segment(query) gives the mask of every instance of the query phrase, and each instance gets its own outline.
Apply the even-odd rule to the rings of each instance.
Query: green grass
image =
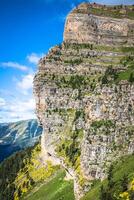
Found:
[[[76,13],[77,12],[82,13],[86,12],[84,13],[94,14],[100,16],[108,17],[119,18],[127,18],[134,19],[134,14],[133,10],[130,10],[134,7],[132,6],[127,6],[127,8],[123,8],[123,6],[122,5],[118,5],[116,6],[112,6],[102,7],[104,6],[97,8],[98,7],[93,7],[89,6],[87,10],[77,9]],[[125,10],[125,13],[120,12],[122,9]]]
[[[121,48],[122,52],[127,53],[129,52],[134,53],[134,47],[123,47]]]
[[[65,181],[64,179],[65,175],[65,171],[61,170],[60,170],[55,177],[54,177],[48,182],[41,186],[37,191],[32,193],[32,190],[30,194],[26,197],[23,199],[32,200],[65,200],[74,200],[73,186],[73,182],[71,181]]]
[[[114,179],[116,182],[120,180],[124,174],[128,174],[128,175],[130,179],[134,177],[134,155],[129,155],[131,156],[126,156],[121,159],[115,166],[114,171]]]
[[[130,69],[127,70],[123,72],[120,72],[119,75],[118,79],[119,81],[122,80],[129,80],[130,74],[134,71]]]
[[[110,9],[110,8],[106,10],[99,8],[92,8],[91,12],[94,14],[102,16],[106,16],[116,18],[124,18],[124,16],[127,18],[133,19],[134,18],[134,14],[132,10],[131,12],[130,9],[125,15],[121,13],[120,12],[121,9],[119,8],[115,10],[114,9]]]
[[[128,175],[129,180],[131,181],[134,177],[134,155],[129,155],[131,156],[126,156],[121,159],[119,159],[119,161],[114,163],[113,178],[113,179],[116,183],[116,187],[115,190],[118,191],[120,187],[120,181],[123,177],[124,175]],[[81,200],[99,200],[99,198],[100,188],[102,184],[106,186],[107,180],[105,180],[101,183],[97,183]]]

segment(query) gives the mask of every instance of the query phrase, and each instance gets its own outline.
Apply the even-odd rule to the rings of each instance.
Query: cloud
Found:
[[[7,68],[12,68],[17,69],[23,71],[28,71],[29,69],[27,66],[19,64],[20,63],[14,62],[4,62],[0,64],[2,65],[1,66],[6,68],[9,67]]]
[[[31,54],[27,56],[27,58],[29,62],[34,64],[37,65],[40,59],[43,55],[44,54],[40,54],[32,53]]]
[[[9,105],[9,111],[12,111],[12,113],[21,113],[31,111],[35,108],[35,103],[34,99],[31,98],[23,101],[17,101],[17,105],[15,101],[13,104]]]
[[[0,97],[0,108],[6,105],[6,103],[5,99]]]
[[[16,99],[12,99],[12,101],[7,101],[6,106],[3,106],[3,108],[0,108],[1,115],[0,122],[12,122],[20,120],[32,119],[36,118],[35,113],[35,102],[33,98],[31,97],[29,98],[28,98],[24,100]]]
[[[18,81],[17,82],[17,86],[20,90],[21,88],[21,92],[26,95],[27,95],[29,90],[32,89],[33,85],[33,79],[34,75],[32,74],[28,74],[24,76],[23,76],[22,80]]]

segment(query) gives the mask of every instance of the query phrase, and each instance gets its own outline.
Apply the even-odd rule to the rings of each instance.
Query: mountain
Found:
[[[42,133],[42,128],[38,125],[37,120],[33,119],[32,120],[28,120],[11,123],[1,123],[0,126],[0,161],[1,161],[16,151],[26,148],[26,147],[34,145],[39,139]]]
[[[82,198],[87,191],[90,191],[92,182],[106,179],[108,170],[111,164],[123,156],[133,154],[134,150],[134,54],[134,6],[108,6],[96,4],[82,3],[68,14],[65,25],[64,38],[63,43],[50,49],[47,55],[39,61],[39,68],[34,79],[34,93],[36,101],[36,110],[37,116],[44,129],[41,140],[42,156],[45,163],[48,159],[54,164],[62,165],[66,170],[67,177],[74,180],[74,191],[76,200]]]
[[[38,120],[43,128],[43,132],[39,143],[22,151],[16,153],[1,163],[0,168],[0,199],[5,200],[17,200],[21,199],[34,200],[34,199],[51,200],[134,200],[134,169],[133,165],[134,161],[134,11],[134,6],[110,6],[86,3],[82,3],[69,13],[65,24],[64,39],[63,43],[50,49],[47,55],[39,61],[38,70],[34,78],[34,93],[36,101],[36,111]],[[17,141],[16,137],[13,141]]]

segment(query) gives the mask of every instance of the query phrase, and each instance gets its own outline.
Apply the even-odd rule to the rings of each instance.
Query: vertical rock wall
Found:
[[[90,14],[87,12],[89,4],[83,4],[72,12],[67,18],[64,35],[64,41],[61,46],[57,46],[51,49],[46,57],[40,60],[39,65],[39,69],[34,79],[34,92],[36,100],[36,109],[38,118],[43,127],[44,131],[42,138],[42,153],[45,160],[50,159],[55,164],[61,164],[66,170],[69,178],[74,179],[74,188],[76,199],[79,199],[85,192],[89,190],[94,179],[104,179],[107,174],[107,170],[111,162],[124,155],[132,154],[134,150],[134,96],[133,73],[134,53],[133,44],[133,34],[134,20],[123,18],[123,19],[107,17]]]

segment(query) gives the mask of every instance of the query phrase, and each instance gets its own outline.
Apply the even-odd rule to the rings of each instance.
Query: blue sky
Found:
[[[83,1],[79,0],[0,0],[0,122],[18,121],[24,119],[35,118],[36,117],[34,113],[35,106],[34,99],[32,93],[32,83],[33,77],[37,69],[37,63],[39,58],[46,54],[49,48],[53,46],[62,42],[64,26],[66,16],[70,10]],[[97,0],[96,2],[108,4],[134,4],[134,0]]]

